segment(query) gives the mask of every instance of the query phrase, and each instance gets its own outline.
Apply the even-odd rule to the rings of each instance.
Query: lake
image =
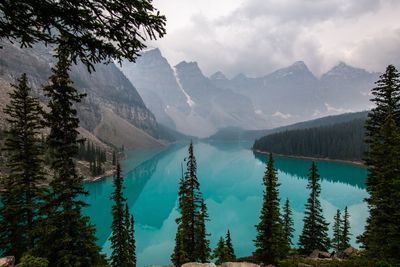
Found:
[[[266,155],[253,153],[249,148],[251,143],[203,143],[194,143],[194,152],[196,156],[200,186],[208,208],[210,220],[207,224],[207,229],[210,234],[211,248],[215,247],[220,236],[225,236],[227,229],[230,229],[235,251],[237,256],[249,256],[254,249],[252,240],[256,237],[255,225],[259,222],[259,214],[262,202],[263,188],[262,179],[265,169]],[[135,235],[137,250],[138,267],[156,264],[168,264],[173,249],[176,229],[175,219],[179,214],[177,210],[177,201],[178,183],[181,176],[181,165],[187,154],[187,144],[174,144],[162,150],[150,151],[135,151],[128,153],[128,157],[122,164],[125,181],[125,195],[128,199],[129,207],[135,218]],[[362,200],[368,196],[365,190],[365,182],[367,171],[364,167],[350,164],[326,161],[316,161],[322,181],[321,201],[325,216],[332,226],[333,218],[337,209],[343,210],[348,205],[352,237],[350,242],[356,247],[355,237],[363,232],[368,211],[367,206]],[[311,165],[310,160],[276,156],[275,167],[278,171],[280,199],[282,206],[286,198],[289,198],[293,212],[295,227],[293,244],[297,244],[303,225],[302,219],[305,205],[309,192],[306,188],[308,171]],[[83,184],[90,194],[85,200],[91,205],[83,210],[90,217],[97,230],[98,243],[106,254],[110,254],[110,244],[108,240],[110,233],[112,204],[110,197],[113,190],[112,177],[95,182]]]

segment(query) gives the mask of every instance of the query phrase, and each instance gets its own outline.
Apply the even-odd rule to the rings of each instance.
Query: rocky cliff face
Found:
[[[79,64],[71,66],[70,76],[73,81],[76,88],[87,95],[83,102],[77,105],[78,114],[81,122],[82,127],[92,131],[99,125],[103,118],[105,111],[112,112],[121,119],[126,121],[134,127],[138,128],[154,138],[158,138],[158,127],[157,122],[154,116],[146,107],[143,101],[135,88],[118,68],[113,64],[95,64],[96,71],[90,74],[87,69],[83,64]],[[25,48],[21,49],[17,44],[11,44],[7,42],[2,42],[3,49],[0,49],[0,78],[5,83],[14,82],[23,73],[27,73],[30,84],[36,94],[44,103],[46,101],[40,86],[47,84],[48,78],[51,72],[51,66],[54,64],[51,49],[43,46],[36,46],[33,48]]]
[[[126,63],[122,65],[122,70],[129,79],[133,83],[137,86],[138,90],[143,97],[146,104],[154,113],[159,121],[164,124],[170,126],[174,126],[177,130],[190,135],[199,136],[207,136],[215,131],[219,128],[233,125],[253,129],[260,127],[264,127],[265,121],[254,112],[254,108],[250,99],[245,96],[228,89],[216,86],[206,77],[202,73],[196,62],[183,62],[172,68],[157,48],[143,53],[138,59],[136,63]]]
[[[229,80],[220,70],[209,77],[204,76],[197,63],[184,61],[172,68],[157,48],[143,53],[136,63],[126,63],[122,65],[122,70],[131,82],[136,85],[146,104],[155,115],[159,121],[185,133],[197,136],[203,136],[211,134],[220,128],[233,126],[248,129],[262,129],[271,128],[329,115],[365,110],[370,108],[369,93],[379,75],[341,63],[325,74],[318,78],[310,71],[304,62],[298,61],[287,67],[275,71],[264,76],[251,78],[240,74]]]

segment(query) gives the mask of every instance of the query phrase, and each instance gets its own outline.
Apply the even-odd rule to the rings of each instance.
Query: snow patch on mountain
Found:
[[[180,82],[180,80],[178,76],[175,68],[173,68],[173,72],[178,85],[180,89],[183,93],[185,96],[187,100],[188,101],[186,101],[189,106],[192,107],[196,104],[195,103],[190,96],[184,89]]]

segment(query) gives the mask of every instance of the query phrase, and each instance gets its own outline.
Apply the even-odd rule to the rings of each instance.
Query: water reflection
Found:
[[[237,255],[242,256],[250,255],[253,250],[253,240],[261,206],[263,189],[262,180],[265,169],[265,155],[255,154],[249,149],[251,143],[198,143],[194,145],[198,166],[198,176],[211,220],[207,225],[212,248],[216,245],[218,239],[230,228]],[[176,209],[178,185],[181,174],[181,163],[187,155],[187,147],[183,145],[173,145],[164,150],[156,152],[140,151],[131,154],[123,165],[125,172],[125,193],[129,200],[129,205],[136,218],[136,231],[138,266],[145,266],[155,264],[168,264],[173,247],[176,228],[175,218],[179,215]],[[342,209],[347,205],[352,216],[350,221],[353,235],[352,244],[357,235],[362,232],[367,212],[366,204],[362,202],[366,195],[364,183],[367,169],[352,165],[332,162],[318,161],[317,163],[323,180],[321,184],[322,188],[321,201],[326,219],[331,222],[337,208]],[[312,163],[308,160],[302,160],[277,156],[276,161],[280,185],[279,190],[282,204],[288,196],[294,212],[295,232],[294,244],[298,243],[297,238],[301,231],[304,206],[309,193],[306,189],[308,169]],[[109,199],[112,190],[112,179],[107,179],[94,183],[84,184],[91,194],[88,199],[91,206],[84,210],[96,225],[99,242],[105,252],[110,252],[108,239],[110,232],[112,203]]]

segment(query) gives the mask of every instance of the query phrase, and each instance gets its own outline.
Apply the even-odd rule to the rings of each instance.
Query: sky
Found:
[[[167,17],[166,36],[150,43],[149,47],[158,47],[171,64],[175,65],[182,61],[197,61],[205,76],[220,70],[230,78],[240,73],[253,77],[265,75],[279,68],[286,67],[297,61],[304,61],[313,73],[319,76],[341,61],[353,66],[367,69],[369,71],[383,72],[388,64],[400,65],[400,0],[153,0],[154,6]]]

